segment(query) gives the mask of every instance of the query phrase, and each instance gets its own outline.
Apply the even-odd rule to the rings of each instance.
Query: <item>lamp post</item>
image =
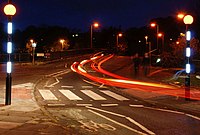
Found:
[[[61,47],[61,51],[63,51],[63,47],[65,40],[64,39],[60,39]]]
[[[148,36],[145,36],[146,45],[148,46],[148,51],[150,52],[148,52],[150,55],[151,47],[148,41]]]
[[[96,22],[94,23],[90,26],[90,37],[91,35],[90,40],[90,47],[92,50],[93,46],[93,27],[96,28],[100,27],[99,26],[99,23]]]
[[[151,23],[150,26],[152,27],[156,27],[156,44],[157,48],[155,49],[158,49],[158,36],[157,36],[159,32],[159,25],[156,23]]]
[[[148,42],[148,36],[145,36],[146,44],[148,47],[149,61],[149,65],[151,68],[151,42]]]
[[[35,49],[37,44],[34,42],[32,44],[33,51],[32,54],[33,55],[32,59],[32,63],[34,66],[35,62]]]
[[[11,103],[11,92],[12,78],[11,74],[12,70],[11,55],[12,51],[12,16],[14,16],[16,12],[16,10],[15,6],[11,4],[11,0],[8,0],[8,4],[4,7],[4,12],[7,17],[8,17],[7,32],[8,36],[7,43],[7,52],[8,56],[7,61],[7,68],[6,85],[6,98],[5,103],[6,105],[10,105]]]
[[[164,34],[162,33],[158,33],[157,37],[158,36],[160,38],[162,38],[162,54],[164,51]]]
[[[117,34],[116,39],[116,47],[118,47],[119,43],[119,37],[122,37],[123,35],[124,34],[121,33]]]
[[[186,37],[186,65],[185,69],[186,73],[185,82],[185,99],[188,100],[190,99],[190,73],[191,69],[190,64],[190,59],[191,51],[190,47],[191,33],[188,29],[189,25],[191,25],[193,22],[193,17],[190,15],[186,15],[185,17],[184,15],[183,21],[186,26],[186,35],[185,33]]]
[[[185,15],[184,13],[179,13],[177,16],[178,19],[183,19]]]

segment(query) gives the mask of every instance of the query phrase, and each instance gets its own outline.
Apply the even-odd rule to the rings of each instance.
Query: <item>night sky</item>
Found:
[[[139,27],[147,25],[152,18],[172,16],[177,14],[180,11],[184,11],[188,12],[188,9],[191,9],[194,3],[192,1],[194,0],[11,0],[17,9],[17,14],[13,18],[14,25],[16,29],[23,29],[30,25],[34,25],[39,26],[44,24],[49,25],[58,25],[70,28],[77,28],[86,31],[89,29],[90,24],[94,21],[98,21],[102,27],[106,27],[111,26],[117,27],[121,26],[123,30],[132,27]],[[0,3],[1,10],[0,15],[0,22],[6,23],[6,17],[4,16],[3,9],[4,6],[7,2],[7,0],[1,0]]]

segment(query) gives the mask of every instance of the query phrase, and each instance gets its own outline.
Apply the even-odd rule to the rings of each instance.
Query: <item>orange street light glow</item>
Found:
[[[151,27],[155,27],[156,25],[156,23],[151,23],[150,25]]]
[[[185,15],[182,13],[180,13],[176,16],[180,19],[183,19]]]
[[[99,28],[99,24],[98,23],[94,23],[93,26],[97,28],[98,26]]]
[[[162,33],[158,33],[158,37],[162,37],[164,35]]]
[[[118,36],[121,37],[122,37],[122,33],[119,33]]]
[[[65,40],[64,39],[60,39],[60,43],[62,43],[63,44]]]

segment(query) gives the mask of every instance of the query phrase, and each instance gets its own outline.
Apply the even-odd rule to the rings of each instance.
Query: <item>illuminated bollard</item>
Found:
[[[12,44],[12,29],[13,31],[12,24],[12,16],[15,15],[16,11],[16,8],[11,4],[11,0],[8,0],[8,4],[4,7],[4,12],[8,18],[7,31],[8,36],[7,45],[7,52],[8,56],[7,61],[7,68],[6,85],[6,90],[5,103],[6,105],[10,105],[11,103],[11,94],[12,78],[11,74],[12,72],[12,64],[11,59],[12,47],[13,49]]]

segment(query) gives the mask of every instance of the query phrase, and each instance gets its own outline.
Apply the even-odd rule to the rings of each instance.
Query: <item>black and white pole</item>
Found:
[[[191,50],[190,45],[191,35],[191,31],[189,31],[189,25],[193,23],[193,17],[190,15],[186,15],[183,20],[186,25],[186,35],[185,33],[186,37],[186,61],[185,70],[186,74],[185,81],[185,99],[188,100],[190,99],[190,79],[191,67],[190,62]]]
[[[6,105],[10,105],[11,103],[11,92],[12,78],[12,74],[11,76],[12,70],[12,64],[11,59],[12,47],[13,49],[12,44],[12,17],[16,12],[16,7],[11,4],[11,0],[8,0],[8,4],[4,7],[4,12],[8,18],[7,29],[8,38],[7,41],[7,56],[8,54],[7,63],[7,68],[6,85],[6,96],[5,103]]]

